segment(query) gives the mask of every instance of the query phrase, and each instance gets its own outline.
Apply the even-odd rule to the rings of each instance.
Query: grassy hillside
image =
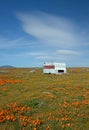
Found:
[[[7,73],[0,73],[0,130],[89,130],[89,68],[68,68],[67,70],[67,74],[59,75],[44,74],[42,73],[42,69],[36,68],[37,69],[21,68],[16,68],[8,69],[10,68],[4,70],[9,72]]]

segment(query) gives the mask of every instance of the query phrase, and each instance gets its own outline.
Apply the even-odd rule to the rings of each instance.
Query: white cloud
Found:
[[[84,58],[81,56],[87,56],[88,54],[88,52],[86,52],[86,46],[84,51],[84,47],[86,44],[88,48],[89,41],[88,34],[84,33],[81,33],[84,31],[78,30],[78,26],[77,26],[70,21],[65,18],[59,17],[61,16],[56,16],[49,14],[41,12],[36,12],[38,13],[27,13],[29,14],[23,13],[18,13],[17,16],[20,21],[22,24],[23,31],[30,35],[29,36],[29,39],[27,34],[27,40],[26,37],[21,37],[17,39],[8,39],[0,36],[0,49],[2,50],[6,50],[5,53],[1,51],[0,53],[1,57],[4,57],[1,59],[20,59],[20,60],[24,58],[24,59],[28,59],[27,62],[29,61],[33,62],[37,61],[41,62],[45,61],[52,62],[50,61],[57,62],[68,62],[66,63],[72,62],[70,63],[74,62],[79,61],[80,58]]]
[[[0,49],[6,49],[11,47],[20,46],[22,44],[23,38],[13,39],[14,40],[6,38],[2,36],[0,36]],[[20,43],[21,43],[21,44],[20,45]]]
[[[69,46],[74,46],[76,44],[77,36],[75,32],[75,26],[69,21],[67,19],[55,16],[41,12],[36,13],[29,14],[23,13],[18,13],[17,16],[18,18],[22,23],[23,30],[30,35],[31,35],[40,40],[41,40],[42,43],[44,43],[55,46],[61,47],[66,46],[71,47]]]
[[[33,47],[37,47],[37,41],[30,41],[24,37],[20,37],[16,39],[9,38],[3,37],[5,36],[0,36],[0,49],[8,49],[12,48],[11,49],[17,48],[21,48],[25,49],[23,48]]]
[[[43,55],[41,56],[37,56],[36,58],[41,60],[45,60],[52,59],[54,57]]]
[[[80,54],[80,53],[76,51],[66,50],[58,50],[57,53],[63,55],[74,55],[77,56],[75,55],[79,56]]]
[[[39,56],[45,54],[42,52],[36,52],[32,51],[34,52],[28,52],[27,54],[31,56]]]
[[[34,52],[30,53],[30,55],[35,57],[35,59],[37,59],[41,61],[46,60],[44,61],[62,62],[73,63],[80,60],[80,57],[82,62],[83,58],[87,55],[85,52],[87,46],[88,48],[89,42],[88,34],[82,32],[84,32],[83,28],[76,24],[66,18],[61,17],[41,12],[36,12],[34,13],[17,13],[17,17],[20,21],[22,24],[23,31],[30,35],[28,36],[32,36],[37,39],[38,43],[37,45],[40,45],[41,48],[39,49],[45,50],[44,53],[40,53],[36,52],[36,49]],[[85,51],[84,49],[85,47]],[[47,52],[46,50],[47,48]],[[86,33],[86,30],[85,31]]]

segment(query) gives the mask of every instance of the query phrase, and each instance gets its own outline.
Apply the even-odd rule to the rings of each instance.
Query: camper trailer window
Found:
[[[58,70],[58,73],[63,73],[65,71],[63,70]]]

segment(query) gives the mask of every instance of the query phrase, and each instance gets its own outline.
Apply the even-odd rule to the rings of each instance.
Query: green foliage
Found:
[[[81,101],[85,99],[84,96],[80,95],[82,96],[78,96],[78,99]]]
[[[40,102],[40,100],[38,99],[33,99],[29,101],[29,105],[34,108],[38,107],[38,106]]]

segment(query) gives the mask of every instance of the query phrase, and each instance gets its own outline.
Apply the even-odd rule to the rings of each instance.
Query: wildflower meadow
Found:
[[[44,74],[42,70],[42,68],[10,68],[12,69],[7,68],[9,69],[4,69],[4,72],[8,70],[8,73],[3,73],[3,71],[1,71],[0,76],[0,130],[89,130],[89,68],[67,68],[67,73],[65,74],[53,75],[55,74]]]

